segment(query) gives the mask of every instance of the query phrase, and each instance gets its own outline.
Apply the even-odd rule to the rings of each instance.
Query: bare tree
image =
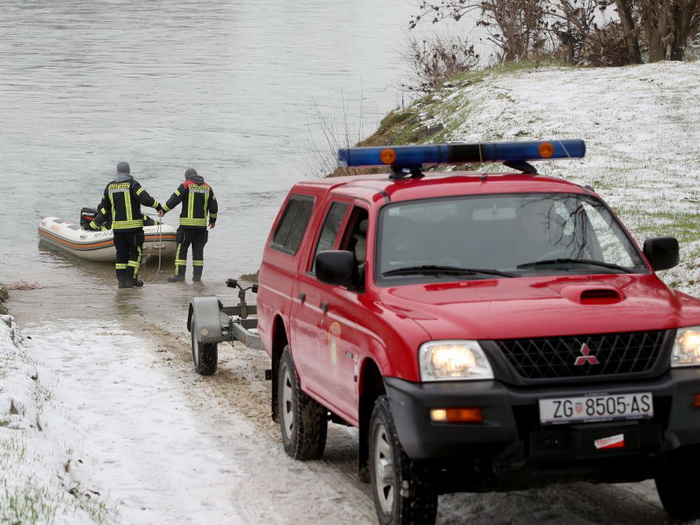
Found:
[[[642,58],[641,49],[639,41],[639,32],[636,21],[638,17],[635,11],[634,0],[615,0],[615,2],[623,31],[627,50],[629,63],[642,63]]]
[[[475,69],[479,63],[479,57],[476,53],[472,44],[456,35],[450,34],[442,36],[437,34],[419,39],[411,36],[408,37],[408,51],[403,53],[403,58],[411,68],[412,72],[405,87],[410,91],[427,92],[433,91],[442,83],[460,73]]]
[[[616,0],[615,4],[625,31],[626,40],[632,61],[642,62],[642,48],[646,49],[649,63],[665,60],[683,60],[685,56],[685,49],[700,28],[700,1],[696,0]]]
[[[672,17],[673,21],[674,38],[671,43],[670,56],[670,60],[683,60],[685,57],[685,49],[697,34],[700,29],[700,0],[678,0],[672,5],[673,13]]]
[[[469,14],[477,15],[477,24],[487,29],[489,40],[497,47],[499,59],[506,62],[524,59],[538,59],[549,54],[559,56],[572,63],[592,63],[596,65],[616,65],[642,62],[645,50],[650,62],[669,59],[682,61],[687,46],[700,30],[700,0],[421,0],[419,14],[411,20],[409,27],[414,28],[421,20],[436,23],[446,19],[459,20]],[[612,6],[620,20],[608,20],[602,25],[596,13],[604,11]],[[605,57],[605,49],[610,49],[611,56]]]
[[[447,19],[452,19],[458,21],[471,12],[483,12],[480,0],[421,0],[418,5],[420,11],[409,23],[409,28],[414,29],[421,22],[427,21],[433,24],[440,22]]]
[[[506,62],[535,58],[539,58],[544,52],[546,48],[546,29],[547,23],[543,15],[545,11],[546,0],[521,0],[517,2],[500,0],[482,1],[482,10],[489,14],[487,18],[481,20],[477,24],[490,28],[490,40],[497,45],[502,52],[501,59]]]
[[[667,55],[667,50],[674,38],[673,17],[673,12],[672,8],[676,0],[658,0],[654,1],[646,0],[641,4],[641,20],[642,28],[646,37],[648,49],[648,62],[656,62],[665,60]]]
[[[535,54],[543,49],[545,41],[543,15],[548,0],[422,0],[419,5],[420,13],[410,21],[409,28],[415,28],[420,21],[427,21],[434,24],[447,19],[459,20],[471,13],[477,14],[477,25],[487,28],[488,38],[499,51],[499,59],[503,61],[511,61],[531,58]]]
[[[547,30],[559,39],[558,49],[554,47],[554,54],[572,64],[605,65],[611,65],[611,61],[604,59],[600,49],[607,48],[615,55],[620,54],[616,50],[619,46],[620,33],[617,26],[609,22],[602,24],[602,16],[611,4],[611,0],[560,0],[551,3],[547,15],[549,23]]]

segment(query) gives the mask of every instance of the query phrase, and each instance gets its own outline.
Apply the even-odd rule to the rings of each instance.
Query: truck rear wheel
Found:
[[[665,511],[675,520],[692,520],[700,518],[700,479],[697,474],[700,467],[700,451],[694,449],[680,450],[671,454],[667,460],[660,473],[656,476],[655,481],[658,494]]]
[[[278,379],[278,394],[280,429],[285,452],[293,458],[298,460],[319,459],[323,454],[326,442],[328,418],[326,409],[316,401],[302,391],[297,373],[288,346],[284,350],[280,363]]]
[[[190,325],[191,331],[192,352],[194,367],[196,373],[205,376],[213,375],[217,371],[218,353],[218,343],[202,343],[197,340],[197,327],[195,314],[193,314]]]
[[[384,525],[417,523],[426,524],[435,523],[438,497],[430,470],[423,464],[411,460],[404,451],[399,441],[387,396],[382,396],[377,399],[371,418],[369,437],[369,465],[372,494],[379,522]]]

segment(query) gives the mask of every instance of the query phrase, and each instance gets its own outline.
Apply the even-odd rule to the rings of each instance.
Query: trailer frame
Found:
[[[191,335],[193,362],[197,373],[201,375],[213,375],[216,371],[218,360],[218,343],[225,341],[232,342],[239,341],[249,348],[258,349],[265,349],[257,332],[257,305],[247,303],[245,294],[249,291],[257,293],[257,283],[247,287],[242,286],[236,279],[227,279],[226,285],[231,288],[238,288],[239,304],[231,306],[225,306],[217,297],[211,296],[194,297],[190,303],[187,324],[187,328]]]

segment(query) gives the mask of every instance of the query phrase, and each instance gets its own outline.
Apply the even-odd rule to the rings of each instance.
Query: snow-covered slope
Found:
[[[622,68],[561,68],[545,67],[504,71],[497,69],[492,72],[452,83],[439,92],[416,103],[426,129],[436,129],[442,124],[441,140],[471,142],[569,138],[581,138],[587,142],[587,156],[580,160],[537,163],[540,173],[556,176],[594,187],[618,213],[640,244],[648,237],[674,234],[681,243],[681,265],[662,276],[669,285],[700,297],[700,279],[696,275],[700,262],[700,219],[697,214],[700,197],[700,62],[682,63],[667,62]]]

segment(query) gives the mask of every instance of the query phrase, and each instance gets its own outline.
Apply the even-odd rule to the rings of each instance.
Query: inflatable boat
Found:
[[[94,261],[103,261],[114,262],[116,258],[116,252],[113,242],[113,230],[87,230],[77,224],[54,217],[46,217],[39,223],[38,232],[41,240],[49,245],[56,247],[79,257]],[[161,258],[174,259],[176,248],[176,227],[150,220],[156,224],[144,226],[145,240],[142,251],[143,259],[157,258],[159,254]]]

